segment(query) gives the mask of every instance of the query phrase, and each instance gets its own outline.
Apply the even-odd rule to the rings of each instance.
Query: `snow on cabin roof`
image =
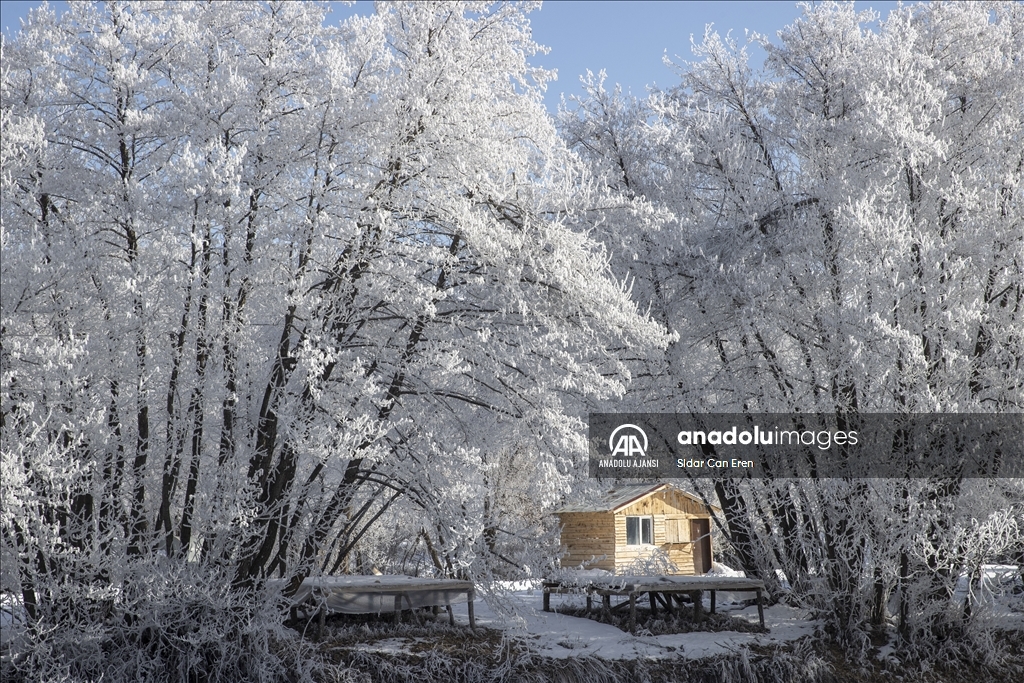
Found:
[[[590,502],[565,506],[554,511],[556,513],[616,512],[658,491],[669,488],[679,494],[687,497],[704,506],[704,502],[692,494],[662,482],[662,483],[627,485],[615,487]]]

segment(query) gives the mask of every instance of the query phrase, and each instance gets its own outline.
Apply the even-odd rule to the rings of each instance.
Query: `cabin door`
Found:
[[[694,562],[694,569],[696,574],[705,574],[711,569],[712,561],[710,530],[710,519],[693,519],[691,522],[691,533],[690,538],[693,542]]]

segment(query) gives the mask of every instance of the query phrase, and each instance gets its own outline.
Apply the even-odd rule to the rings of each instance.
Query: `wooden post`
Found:
[[[702,603],[702,592],[698,590],[690,592],[690,596],[693,603],[693,619],[694,623],[700,623],[701,619]]]
[[[455,623],[453,611],[451,604],[447,604],[446,609],[448,614],[450,627],[451,626],[455,627]]]
[[[467,591],[468,599],[467,605],[468,607],[468,614],[470,627],[475,630],[476,626],[475,621],[474,606],[475,590],[471,588]]]
[[[550,612],[550,595],[549,588],[545,587],[543,590],[543,612]]]
[[[318,616],[318,623],[317,636],[316,640],[319,642],[322,638],[324,633],[325,628],[326,608],[326,604],[321,607]]]
[[[605,614],[610,616],[611,610],[611,598],[609,594],[603,594],[602,597],[602,601],[603,611]]]
[[[394,597],[394,620],[395,624],[400,624],[402,620],[401,615],[401,594],[396,594]]]
[[[636,592],[630,592],[629,597],[629,621],[628,626],[630,634],[635,634],[636,630]]]
[[[418,626],[423,626],[423,621],[419,613],[413,605],[411,600],[411,596],[406,592],[404,595],[414,620]]]
[[[716,591],[711,589],[710,594],[710,614],[716,614]]]
[[[586,597],[586,614],[590,614],[592,610],[592,596],[588,593]]]
[[[764,616],[762,594],[762,590],[757,588],[757,603],[760,626],[763,628],[765,628]]]
[[[651,613],[652,618],[657,616],[657,605],[656,603],[657,599],[656,592],[652,591],[649,594],[649,598]]]

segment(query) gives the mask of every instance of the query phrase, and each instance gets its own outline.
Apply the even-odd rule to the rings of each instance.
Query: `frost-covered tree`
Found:
[[[81,675],[98,675],[101,647],[68,661],[60,650],[96,628],[118,643],[147,644],[184,678],[210,664],[195,652],[223,649],[216,659],[248,678],[237,642],[266,643],[247,634],[254,620],[229,616],[271,610],[274,603],[251,597],[272,574],[298,582],[312,573],[341,570],[381,520],[412,519],[442,572],[484,576],[537,529],[537,519],[494,508],[522,497],[498,470],[511,464],[533,478],[529,499],[540,505],[573,482],[584,450],[580,398],[615,396],[628,376],[620,350],[663,344],[663,329],[642,315],[610,271],[604,249],[586,233],[594,194],[579,190],[579,164],[559,138],[540,100],[548,73],[530,67],[529,5],[481,3],[381,4],[373,16],[352,18],[336,29],[323,27],[324,6],[302,3],[157,3],[76,4],[61,17],[40,9],[3,49],[3,348],[3,590],[22,595],[38,656],[26,666],[74,666]],[[232,637],[224,638],[192,619],[194,611],[210,611]]]
[[[614,252],[617,271],[636,279],[638,298],[651,302],[652,316],[680,336],[663,357],[639,365],[633,399],[617,405],[649,411],[827,413],[846,421],[861,413],[1022,412],[1024,361],[1024,223],[1020,206],[1024,142],[1024,14],[1015,3],[914,5],[894,12],[874,32],[865,27],[875,16],[846,4],[821,3],[779,34],[779,45],[761,40],[769,58],[761,72],[750,68],[744,49],[710,31],[695,48],[696,62],[679,66],[681,85],[638,102],[626,100],[592,80],[587,97],[563,113],[561,124],[568,140],[610,186],[659,213],[668,212],[659,233],[627,221],[609,221],[603,237]],[[774,583],[776,568],[828,612],[839,632],[851,635],[869,619],[896,618],[906,639],[934,641],[942,628],[952,585],[974,551],[951,540],[989,513],[1003,514],[1020,495],[1014,482],[981,486],[956,479],[933,482],[791,481],[750,483],[714,482],[732,545],[746,569]],[[986,505],[969,511],[959,504],[967,496]]]

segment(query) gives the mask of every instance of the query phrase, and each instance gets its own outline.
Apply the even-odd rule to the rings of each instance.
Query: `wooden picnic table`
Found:
[[[401,610],[425,607],[447,607],[450,624],[455,625],[451,604],[466,601],[470,628],[476,629],[474,609],[475,585],[470,581],[391,575],[342,575],[306,578],[292,597],[292,615],[308,606],[317,610],[321,631],[327,612],[358,614],[392,612],[396,623],[401,622]],[[269,579],[267,584],[285,586],[286,579]]]
[[[652,613],[657,614],[659,598],[666,611],[673,612],[673,599],[680,601],[680,594],[689,594],[694,604],[694,622],[701,621],[701,591],[710,591],[710,613],[714,614],[716,610],[716,591],[745,592],[755,592],[760,625],[764,629],[763,593],[765,586],[761,580],[738,577],[668,575],[652,576],[629,576],[587,577],[578,581],[548,580],[543,581],[543,611],[550,611],[550,593],[576,593],[585,592],[587,596],[587,612],[592,608],[592,595],[600,595],[605,609],[611,611],[610,597],[615,596],[629,597],[629,632],[636,632],[636,598],[644,593],[648,594]]]

